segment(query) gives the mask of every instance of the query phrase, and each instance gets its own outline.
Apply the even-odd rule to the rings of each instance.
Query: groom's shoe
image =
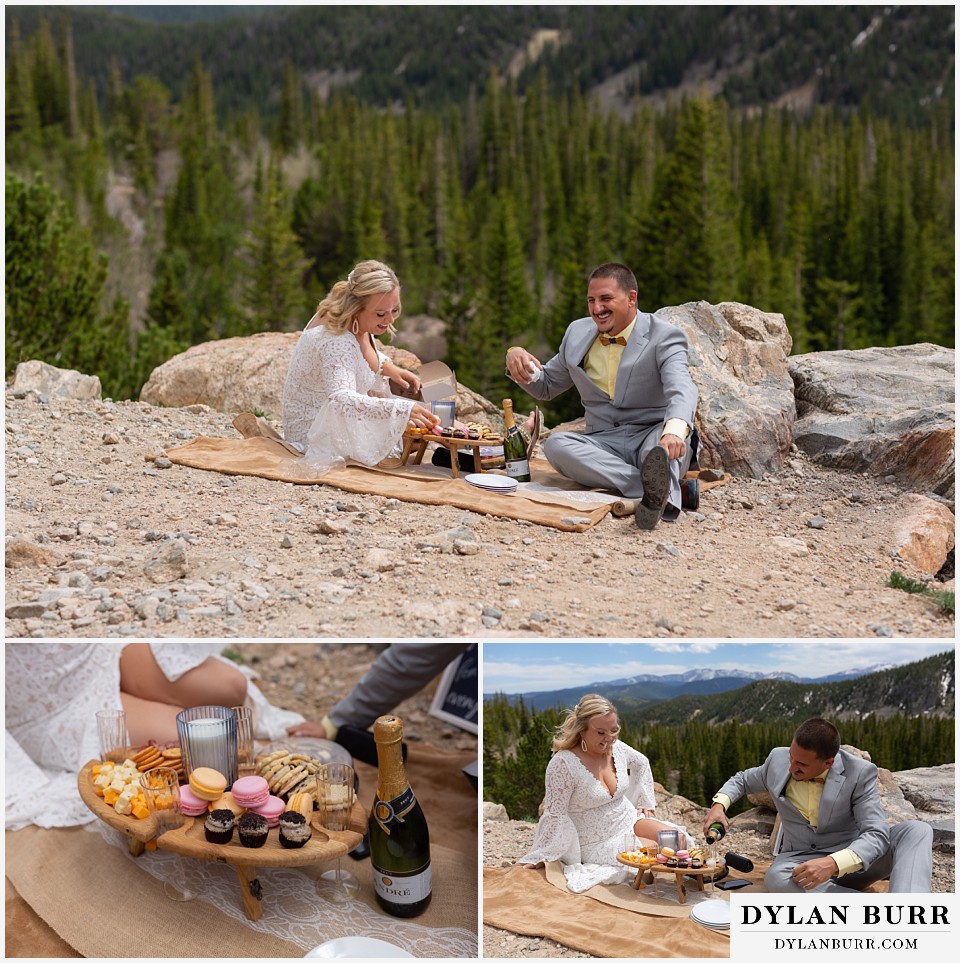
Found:
[[[699,508],[700,502],[700,489],[699,480],[695,478],[688,478],[681,481],[681,503],[683,510],[690,511],[695,511]]]
[[[659,521],[666,505],[671,482],[669,464],[669,456],[662,446],[656,445],[647,455],[641,468],[641,480],[644,490],[644,494],[635,511],[635,521],[638,528],[645,530],[653,530]]]

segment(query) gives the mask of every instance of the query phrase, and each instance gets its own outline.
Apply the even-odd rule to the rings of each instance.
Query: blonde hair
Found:
[[[594,717],[618,711],[608,700],[597,694],[591,693],[583,696],[575,707],[569,710],[566,717],[555,733],[552,744],[552,750],[571,749],[579,743],[588,726],[589,720]]]
[[[389,293],[400,288],[400,283],[394,271],[384,263],[374,260],[360,261],[344,280],[337,281],[324,299],[319,303],[315,316],[316,321],[323,324],[334,333],[341,334],[350,329],[357,314],[364,309],[369,298],[374,295]],[[385,333],[391,336],[396,333],[392,322]]]

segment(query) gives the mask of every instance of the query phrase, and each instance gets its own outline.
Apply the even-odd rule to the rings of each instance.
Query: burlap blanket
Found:
[[[483,923],[522,935],[545,937],[595,957],[614,958],[692,958],[729,957],[730,949],[729,933],[710,930],[689,919],[691,908],[704,898],[730,898],[722,891],[699,895],[694,884],[687,886],[688,902],[682,905],[677,900],[674,881],[668,876],[659,882],[659,896],[623,884],[616,886],[595,886],[583,894],[569,893],[560,863],[552,863],[535,870],[498,870],[485,867],[483,877]],[[733,874],[753,881],[750,892],[764,891],[763,876],[767,866],[758,864],[752,874]]]
[[[532,482],[538,490],[520,490],[511,494],[489,492],[452,477],[448,471],[430,466],[406,466],[394,468],[371,468],[353,465],[319,474],[309,472],[301,461],[274,440],[261,437],[230,439],[201,437],[166,452],[170,460],[178,465],[228,474],[249,475],[296,484],[323,484],[353,493],[374,494],[427,505],[449,505],[479,513],[526,521],[567,531],[584,531],[597,523],[609,512],[615,496],[584,491],[558,474],[542,459],[533,459],[531,466]]]
[[[187,903],[172,902],[163,895],[161,881],[149,872],[145,861],[159,856],[148,852],[137,858],[87,828],[48,829],[30,828],[5,834],[7,890],[6,957],[58,956],[159,958],[236,957],[302,957],[306,950],[339,934],[338,907],[332,907],[323,923],[284,918],[284,908],[273,894],[281,884],[294,886],[309,899],[316,876],[329,866],[259,871],[264,893],[264,915],[257,924],[244,918],[238,891],[235,905],[222,912],[202,895]],[[416,938],[415,955],[449,956],[448,946],[470,944],[461,955],[477,956],[477,795],[460,769],[475,757],[470,753],[442,753],[425,746],[411,745],[407,771],[430,823],[435,895],[428,910],[413,922],[421,933],[404,932],[405,921],[396,921],[374,908],[369,861],[344,860],[344,867],[360,878],[362,907],[343,911],[357,920],[376,912],[397,936],[394,942]],[[360,799],[369,807],[376,787],[375,768],[356,762],[361,782]],[[227,886],[237,886],[236,875],[228,866],[212,863],[208,866],[225,874]],[[373,932],[356,932],[351,935],[380,935]]]

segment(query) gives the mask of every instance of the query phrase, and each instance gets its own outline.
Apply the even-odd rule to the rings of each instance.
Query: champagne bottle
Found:
[[[402,757],[402,721],[395,716],[387,715],[376,719],[374,730],[378,759],[378,785],[369,825],[369,840],[376,898],[381,907],[390,914],[401,917],[416,916],[427,908],[432,894],[432,883],[429,838],[427,822],[407,778]]]
[[[512,399],[503,399],[505,433],[504,431],[504,455],[507,474],[518,482],[529,482],[531,478],[530,474],[527,448],[519,428],[515,423]]]
[[[717,821],[712,824],[708,827],[707,833],[705,838],[708,845],[714,845],[722,839],[725,835],[726,831],[721,822]]]

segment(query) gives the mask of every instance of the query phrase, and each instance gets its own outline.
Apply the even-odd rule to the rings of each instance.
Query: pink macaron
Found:
[[[180,796],[180,807],[183,814],[189,816],[197,816],[205,814],[207,811],[208,801],[195,796],[188,785],[182,785],[179,790]]]
[[[233,798],[238,804],[246,809],[257,811],[257,807],[263,805],[270,796],[267,780],[259,776],[252,775],[239,778],[232,784],[231,791]]]
[[[278,825],[280,817],[285,810],[285,802],[280,798],[269,794],[266,801],[254,808],[250,808],[250,811],[254,812],[264,817],[267,821],[269,827],[273,827]]]

